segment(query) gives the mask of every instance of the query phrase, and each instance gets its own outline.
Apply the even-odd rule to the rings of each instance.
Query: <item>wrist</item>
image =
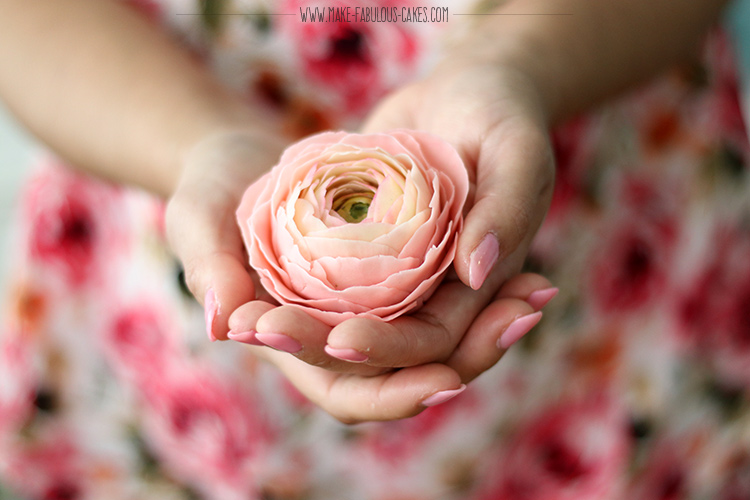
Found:
[[[559,120],[564,112],[563,97],[560,92],[561,86],[556,84],[559,72],[557,61],[561,59],[554,54],[554,48],[550,47],[538,35],[540,28],[536,17],[519,19],[515,16],[487,16],[487,18],[468,29],[463,36],[456,37],[438,66],[438,71],[456,71],[474,67],[490,68],[502,74],[526,99],[522,104],[539,115],[547,128]]]
[[[501,104],[504,111],[504,116],[523,120],[540,129],[547,130],[553,122],[554,118],[552,104],[554,97],[539,81],[532,69],[525,66],[514,57],[495,54],[486,56],[477,54],[468,57],[457,51],[449,54],[438,64],[433,74],[429,77],[431,81],[454,80],[462,83],[452,86],[463,93],[471,95],[473,99],[484,107],[495,104]]]

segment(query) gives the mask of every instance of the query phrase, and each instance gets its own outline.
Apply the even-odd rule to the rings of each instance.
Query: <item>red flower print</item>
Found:
[[[0,442],[4,441],[3,436],[7,434],[13,435],[33,413],[33,397],[36,376],[33,364],[32,347],[24,337],[13,335],[9,332],[5,332],[0,337]],[[3,454],[0,446],[0,457]]]
[[[86,498],[83,469],[83,455],[68,436],[62,436],[63,430],[59,428],[59,432],[47,436],[41,441],[21,442],[9,453],[3,453],[3,457],[8,459],[0,462],[0,470],[3,474],[3,479],[10,479],[9,485],[27,498],[47,500],[76,500]]]
[[[121,309],[113,317],[108,329],[103,336],[106,354],[119,376],[140,385],[149,384],[161,378],[168,369],[168,364],[178,357],[178,348],[173,336],[176,327],[171,327],[167,318],[171,316],[167,310],[158,307],[159,301],[148,300]]]
[[[235,498],[240,492],[247,496],[258,484],[260,465],[256,460],[268,446],[271,436],[271,427],[254,397],[235,384],[220,381],[192,366],[173,370],[144,389],[147,402],[144,415],[144,426],[149,445],[160,458],[166,468],[184,480],[205,491],[213,498]]]
[[[280,30],[291,42],[305,76],[318,86],[329,91],[340,100],[332,105],[347,114],[360,115],[371,107],[378,99],[397,86],[406,82],[415,75],[417,57],[420,52],[420,41],[407,24],[384,22],[349,22],[330,20],[322,22],[302,22],[299,13],[318,7],[328,12],[330,8],[344,8],[352,4],[341,0],[323,3],[313,0],[286,0],[282,3],[284,12],[295,13],[295,16],[282,16]],[[389,7],[382,1],[369,0],[357,3],[360,8],[380,9]]]
[[[97,278],[101,279],[109,260],[123,245],[121,221],[115,204],[120,198],[118,189],[69,170],[63,166],[48,163],[31,180],[23,200],[25,221],[28,229],[28,255],[37,263],[43,266],[50,275],[45,275],[45,281],[49,283],[55,275],[60,275],[70,286],[79,287]]]
[[[663,440],[652,445],[653,449],[649,450],[649,455],[641,471],[634,475],[631,485],[625,498],[636,498],[640,500],[680,500],[689,498],[690,485],[693,472],[690,468],[691,446],[699,441],[686,434],[677,440],[673,439]]]
[[[547,219],[553,219],[564,214],[571,204],[580,199],[585,188],[586,174],[593,160],[593,142],[590,136],[594,128],[590,117],[584,116],[570,121],[553,131],[552,137],[556,166],[555,190]]]
[[[628,430],[626,420],[615,410],[602,401],[581,404],[564,404],[544,411],[517,431],[513,439],[499,463],[487,470],[487,474],[498,477],[495,487],[477,497],[482,500],[579,500],[613,498],[620,488],[618,480],[626,465],[629,451]]]
[[[750,265],[747,260],[750,253],[750,231],[737,225],[723,224],[715,230],[701,266],[683,292],[679,294],[676,303],[676,318],[678,330],[699,357],[709,362],[722,382],[733,387],[750,387]]]
[[[592,302],[605,313],[634,311],[661,293],[666,288],[670,261],[674,252],[677,234],[677,218],[673,215],[674,210],[664,198],[660,187],[645,180],[625,179],[621,196],[621,204],[617,213],[603,223],[602,241],[594,251],[589,278]]]
[[[716,499],[720,500],[745,500],[750,498],[750,456],[747,455],[747,450],[742,450],[730,462],[726,477],[720,492]]]

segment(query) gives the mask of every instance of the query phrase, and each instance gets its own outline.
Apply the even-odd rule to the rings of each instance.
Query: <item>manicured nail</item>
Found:
[[[507,349],[520,339],[534,327],[540,320],[542,316],[542,312],[540,311],[517,318],[508,326],[500,337],[497,343],[498,347],[503,349]]]
[[[204,311],[207,335],[212,342],[217,340],[212,330],[214,321],[219,312],[219,307],[214,290],[210,287],[206,293],[204,301]]]
[[[470,287],[477,291],[482,285],[499,257],[499,244],[497,238],[491,233],[487,233],[479,244],[470,255],[469,276]]]
[[[260,346],[264,344],[256,339],[256,333],[253,329],[249,331],[242,332],[238,332],[230,331],[227,337],[234,341],[246,344]]]
[[[444,403],[458,395],[466,389],[466,384],[462,384],[458,389],[441,391],[434,394],[423,400],[421,404],[424,406],[429,407],[435,406]]]
[[[539,311],[553,298],[558,294],[559,290],[557,287],[553,287],[545,289],[536,291],[530,294],[526,301],[535,311]]]
[[[358,363],[362,363],[368,360],[368,356],[365,355],[353,349],[347,348],[334,348],[328,345],[323,348],[327,354],[335,358],[346,361],[351,362]]]
[[[294,339],[286,335],[273,333],[256,333],[255,338],[263,344],[278,350],[292,354],[296,353],[302,349],[302,345]]]

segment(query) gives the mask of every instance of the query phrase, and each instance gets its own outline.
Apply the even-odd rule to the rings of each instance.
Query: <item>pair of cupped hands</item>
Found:
[[[248,266],[235,213],[244,190],[276,162],[286,144],[261,132],[229,131],[201,140],[186,158],[181,179],[167,206],[167,230],[170,243],[184,266],[187,285],[205,308],[209,338],[244,342],[259,357],[275,365],[302,394],[331,415],[344,423],[407,418],[462,392],[466,384],[496,364],[513,342],[538,322],[541,309],[556,291],[542,275],[519,273],[533,237],[549,206],[554,180],[554,167],[544,108],[531,80],[518,71],[493,65],[469,63],[439,66],[430,76],[386,97],[366,120],[361,132],[379,132],[397,128],[418,129],[438,135],[456,147],[468,170],[471,188],[453,267],[434,295],[416,312],[388,322],[363,318],[349,319],[332,328],[292,306],[278,306],[264,291]]]

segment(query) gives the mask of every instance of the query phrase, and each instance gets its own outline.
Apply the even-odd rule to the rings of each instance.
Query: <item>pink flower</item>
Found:
[[[160,378],[170,365],[181,353],[178,348],[178,344],[171,333],[179,330],[170,323],[170,318],[176,314],[155,300],[150,298],[121,308],[116,313],[102,336],[106,356],[119,376],[140,385],[151,384],[153,380]]]
[[[640,500],[676,500],[690,497],[691,485],[695,482],[693,478],[697,475],[695,459],[697,445],[700,441],[700,435],[683,434],[677,438],[663,439],[652,445],[644,465],[634,476],[625,498],[636,498]]]
[[[174,365],[170,374],[154,381],[151,387],[143,387],[145,403],[142,419],[144,435],[148,445],[170,473],[204,491],[207,498],[256,498],[253,494],[264,466],[259,459],[266,456],[273,433],[265,412],[252,391],[248,391],[234,380],[220,380],[214,374],[189,365],[178,367]]]
[[[634,311],[647,304],[655,297],[660,296],[667,285],[669,274],[669,264],[674,254],[678,231],[678,220],[675,202],[653,179],[627,178],[622,180],[619,205],[617,213],[604,221],[601,240],[591,257],[590,291],[592,301],[602,311],[608,313],[625,313]]]
[[[729,462],[725,478],[722,485],[720,493],[716,498],[723,500],[740,500],[750,498],[750,457],[743,448],[735,454]],[[737,443],[741,449],[742,444]]]
[[[559,242],[567,237],[565,232],[573,215],[587,209],[590,187],[589,175],[594,160],[596,123],[588,115],[571,120],[554,130],[551,137],[555,156],[556,169],[554,193],[549,210],[542,226],[534,239],[531,251],[532,257],[545,265],[550,264],[554,265],[559,259],[565,259],[568,255]]]
[[[614,406],[601,399],[582,403],[563,404],[546,410],[518,431],[500,462],[494,468],[487,471],[491,476],[497,476],[499,480],[495,487],[476,498],[483,500],[576,500],[616,498],[620,489],[619,478],[626,468],[629,451],[629,445],[626,419]]]
[[[684,286],[676,302],[676,321],[679,332],[698,357],[708,362],[721,382],[727,386],[750,388],[750,265],[747,258],[750,247],[750,237],[742,226],[735,222],[723,222],[715,229],[710,241],[716,242],[706,248],[705,255],[690,284]]]
[[[462,210],[468,191],[468,175],[458,153],[449,144],[430,134],[415,131],[398,130],[388,133],[365,135],[331,132],[310,137],[288,148],[277,166],[246,190],[237,214],[252,266],[259,274],[263,285],[280,303],[302,306],[313,316],[332,326],[354,316],[378,317],[389,320],[419,307],[432,293],[454,257],[458,232],[462,225]]]
[[[33,396],[36,379],[32,347],[28,341],[14,331],[8,331],[0,334],[0,441],[4,441],[8,434],[13,435],[33,413]]]
[[[42,268],[46,285],[52,282],[54,276],[60,276],[65,284],[75,288],[104,281],[107,270],[112,268],[112,259],[124,249],[126,242],[122,229],[123,217],[119,212],[121,196],[119,189],[70,170],[52,160],[45,164],[30,181],[23,200],[25,224],[29,233],[26,239],[28,246],[27,255]]]
[[[315,12],[316,8],[328,15],[331,9],[349,9],[354,16],[354,6],[349,2],[338,0],[323,3],[312,0],[285,0],[281,11],[297,14],[293,16],[281,16],[280,31],[286,35],[293,45],[292,53],[298,54],[304,75],[321,88],[332,91],[332,95],[327,96],[335,101],[337,96],[341,101],[329,103],[335,108],[342,108],[356,115],[367,110],[382,96],[413,77],[417,69],[416,63],[419,52],[419,39],[409,25],[398,22],[367,22],[361,19],[345,21],[325,18],[324,22],[302,21],[299,13]],[[369,0],[357,4],[361,12],[367,11],[390,12],[396,8],[386,2]]]
[[[4,480],[9,480],[8,485],[26,498],[48,500],[90,498],[87,486],[87,479],[85,473],[85,454],[71,438],[69,429],[58,427],[49,431],[45,435],[33,440],[19,440],[3,443],[0,453],[3,459],[0,463],[0,471]]]

